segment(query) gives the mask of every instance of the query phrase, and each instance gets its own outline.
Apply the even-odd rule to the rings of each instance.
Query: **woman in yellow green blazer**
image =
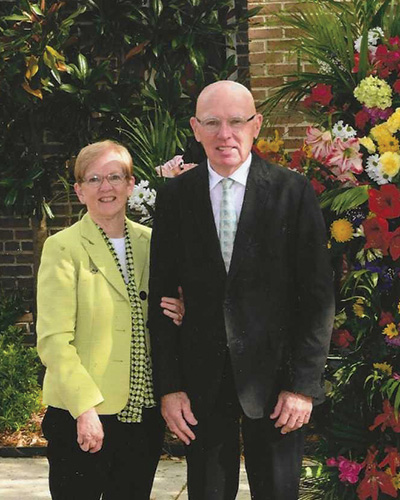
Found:
[[[48,440],[49,480],[52,498],[58,500],[99,500],[148,499],[161,450],[164,426],[154,400],[147,323],[150,229],[128,220],[125,214],[126,202],[133,190],[132,159],[124,147],[112,141],[104,141],[84,147],[77,157],[75,168],[75,190],[81,202],[86,205],[88,212],[78,223],[46,239],[38,277],[38,352],[46,368],[42,398],[48,407],[43,423],[43,431]],[[183,313],[181,301],[166,298],[162,304],[166,314],[179,323]]]

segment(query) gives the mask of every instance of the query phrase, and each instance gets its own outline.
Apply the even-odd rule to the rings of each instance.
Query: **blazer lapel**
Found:
[[[192,210],[198,231],[202,234],[202,240],[205,247],[205,258],[209,258],[213,260],[226,272],[222,257],[218,235],[216,227],[210,198],[208,173],[207,166],[207,162],[202,162],[196,169],[197,175],[192,188],[189,193]]]
[[[228,283],[230,282],[238,270],[243,259],[246,255],[246,249],[251,242],[256,233],[257,226],[259,222],[259,216],[263,214],[264,210],[264,206],[268,198],[269,192],[269,183],[268,179],[269,175],[268,166],[258,157],[253,153],[253,157],[247,181],[242,209],[238,223],[231,263],[228,274]]]
[[[81,221],[81,229],[82,243],[93,263],[97,267],[93,271],[102,273],[105,279],[129,302],[129,299],[127,289],[123,279],[116,265],[113,257],[107,246],[107,245],[94,223],[88,214],[85,214]]]
[[[148,259],[148,241],[143,237],[142,233],[135,228],[133,224],[128,221],[128,230],[132,245],[133,250],[134,262],[134,267],[135,281],[136,287],[138,291],[142,288],[142,280],[145,268],[147,264],[146,259]],[[147,285],[143,288],[147,289]]]

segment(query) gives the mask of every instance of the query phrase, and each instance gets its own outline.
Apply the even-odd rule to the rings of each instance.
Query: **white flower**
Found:
[[[330,65],[324,61],[320,60],[317,60],[319,71],[317,71],[321,74],[327,74],[325,75],[333,74],[333,71]]]
[[[356,131],[349,125],[345,125],[342,119],[334,125],[332,129],[332,133],[334,137],[338,137],[343,140],[346,140],[356,136]]]
[[[383,173],[382,169],[382,165],[380,161],[380,156],[377,154],[368,157],[366,164],[365,170],[370,178],[375,181],[379,185],[388,184],[392,179],[391,177]]]
[[[375,27],[377,28],[370,29],[368,32],[368,51],[372,53],[374,55],[376,51],[376,46],[378,42],[378,40],[384,36],[384,32],[383,31],[380,27]],[[357,52],[360,53],[362,40],[362,36],[360,36],[354,43],[354,47]]]
[[[128,200],[128,205],[130,209],[138,212],[147,217],[150,215],[148,208],[150,207],[154,209],[156,196],[156,191],[148,187],[149,181],[145,180],[141,180],[136,186],[135,184],[132,194]]]

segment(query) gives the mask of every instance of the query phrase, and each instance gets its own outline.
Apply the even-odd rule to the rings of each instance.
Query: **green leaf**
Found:
[[[78,56],[78,62],[80,70],[80,72],[84,80],[85,80],[88,74],[88,65],[86,57],[83,54],[79,53]]]
[[[355,208],[365,203],[368,199],[368,192],[369,186],[360,186],[346,190],[346,191],[336,196],[332,203],[331,208],[334,211],[339,214],[347,210]]]
[[[63,91],[68,93],[73,94],[77,93],[78,91],[77,87],[71,84],[61,84],[59,88]]]

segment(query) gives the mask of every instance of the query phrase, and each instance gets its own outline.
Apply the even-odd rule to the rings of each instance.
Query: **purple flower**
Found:
[[[363,105],[363,109],[369,114],[372,124],[375,124],[377,121],[381,120],[385,121],[393,113],[393,109],[391,108],[387,108],[383,110],[377,107],[369,108]]]

